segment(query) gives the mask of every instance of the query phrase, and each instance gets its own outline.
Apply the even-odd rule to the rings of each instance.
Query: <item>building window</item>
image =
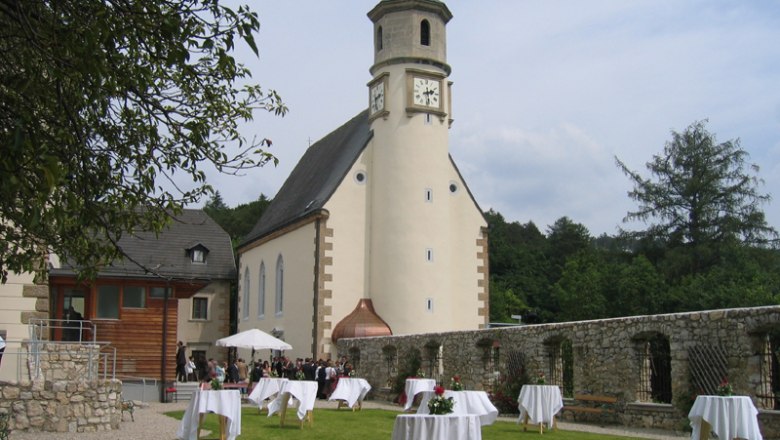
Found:
[[[775,410],[780,409],[780,332],[774,331],[760,336],[760,349],[758,352],[760,355],[760,382],[759,391],[757,395],[759,407],[764,409]]]
[[[208,320],[208,298],[202,297],[192,297],[192,320]]]
[[[574,384],[573,383],[573,358],[571,341],[568,339],[561,339],[548,342],[545,343],[548,360],[547,376],[550,384],[560,386],[564,397],[573,397]]]
[[[172,292],[171,288],[167,287],[151,287],[149,293],[149,297],[155,299],[163,299],[168,298],[168,299],[172,298]]]
[[[426,251],[426,261],[428,262],[432,262],[433,260],[433,251],[431,248],[427,248]]]
[[[366,183],[367,177],[365,172],[363,171],[359,171],[355,173],[354,178],[356,183],[361,185]]]
[[[264,262],[261,262],[259,274],[258,297],[258,318],[264,318],[265,307],[266,289],[266,276]]]
[[[247,267],[245,270],[243,286],[242,307],[242,316],[244,320],[248,319],[249,317],[250,290],[250,275],[249,270]]]
[[[420,44],[424,46],[430,46],[430,23],[426,20],[422,20],[420,28]]]
[[[276,291],[275,298],[276,302],[275,307],[275,312],[277,316],[283,315],[284,285],[284,267],[283,258],[280,254],[277,260],[276,271]]]
[[[377,51],[381,51],[383,48],[383,30],[381,26],[380,25],[377,29],[376,36],[376,43],[375,41]]]
[[[425,191],[425,202],[428,203],[432,203],[432,189],[430,188],[426,188]]]
[[[636,389],[636,397],[639,402],[672,403],[671,372],[671,356],[668,338],[662,334],[652,334],[634,338],[639,369],[639,378]],[[697,382],[697,372],[692,371],[693,383]]]
[[[197,263],[205,263],[205,252],[201,249],[193,249],[191,253],[192,262]]]
[[[122,294],[122,306],[126,308],[145,308],[146,288],[142,286],[124,286]]]
[[[103,319],[119,319],[120,293],[120,287],[112,285],[103,285],[98,287],[97,292],[97,298],[96,317]]]
[[[427,298],[426,301],[426,311],[432,313],[433,311],[434,304],[433,303],[433,299],[431,298]]]
[[[450,182],[449,186],[449,190],[451,194],[456,194],[458,191],[458,186],[456,182]]]

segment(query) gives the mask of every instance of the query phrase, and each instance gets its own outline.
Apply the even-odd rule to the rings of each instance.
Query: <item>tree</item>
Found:
[[[672,140],[666,143],[663,153],[655,156],[646,165],[653,177],[647,179],[630,169],[616,157],[617,166],[633,181],[634,188],[629,193],[629,197],[638,202],[638,209],[627,214],[624,221],[637,220],[651,223],[648,229],[639,235],[653,239],[660,239],[671,248],[684,248],[692,250],[686,253],[690,260],[687,264],[693,272],[701,271],[717,258],[720,246],[738,243],[753,245],[765,245],[778,236],[777,232],[767,224],[760,205],[769,201],[771,196],[759,192],[757,186],[763,182],[755,175],[759,167],[747,163],[748,153],[740,148],[739,139],[717,143],[714,135],[706,130],[704,120],[692,124],[681,133],[672,131]]]
[[[251,120],[256,108],[283,115],[287,110],[277,92],[246,83],[252,74],[231,55],[235,39],[243,39],[257,55],[253,34],[260,28],[257,15],[246,7],[228,8],[216,0],[103,0],[16,1],[0,0],[0,223],[0,274],[41,269],[44,255],[52,251],[83,269],[83,275],[94,276],[97,267],[122,255],[116,241],[135,230],[162,231],[172,214],[213,192],[205,180],[205,166],[233,174],[277,160],[265,149],[272,144],[266,139],[247,140],[239,131],[239,122]]]

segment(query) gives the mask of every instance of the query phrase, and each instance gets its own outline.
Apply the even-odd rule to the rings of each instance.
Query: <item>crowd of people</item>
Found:
[[[178,382],[197,381],[209,382],[215,379],[225,383],[246,383],[250,385],[257,382],[264,377],[275,377],[286,378],[290,380],[306,380],[318,382],[318,390],[317,397],[321,399],[327,399],[335,388],[338,377],[351,376],[354,372],[354,368],[345,355],[338,361],[320,359],[316,361],[312,358],[298,358],[294,361],[287,357],[281,356],[273,357],[272,361],[255,361],[251,366],[241,358],[236,359],[232,364],[225,361],[218,361],[212,358],[195,360],[191,356],[187,359],[186,352],[186,346],[180,341],[177,346],[176,363],[176,377]]]

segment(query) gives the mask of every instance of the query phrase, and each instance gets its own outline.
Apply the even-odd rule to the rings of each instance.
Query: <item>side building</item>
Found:
[[[230,309],[230,291],[236,275],[235,260],[229,235],[202,210],[188,209],[175,216],[169,227],[158,235],[150,232],[138,232],[122,237],[119,244],[128,255],[142,267],[127,259],[116,262],[100,270],[96,279],[88,282],[79,281],[73,268],[66,263],[53,267],[49,272],[50,295],[50,314],[53,324],[50,338],[59,341],[95,341],[109,344],[116,352],[116,371],[118,379],[138,377],[169,381],[175,380],[175,359],[177,340],[186,343],[188,356],[205,359],[209,357],[226,360],[226,349],[214,345],[215,340],[229,335]]]

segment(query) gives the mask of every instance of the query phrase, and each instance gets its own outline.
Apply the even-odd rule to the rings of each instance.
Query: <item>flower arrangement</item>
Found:
[[[451,378],[450,389],[454,391],[463,391],[464,388],[462,382],[461,384],[460,378],[457,374]]]
[[[723,378],[717,389],[717,395],[722,396],[732,396],[733,394],[733,389],[727,378]]]
[[[354,370],[350,370],[348,374],[348,377],[357,377],[357,373],[356,370],[352,369]]]
[[[211,379],[210,384],[211,389],[214,390],[222,390],[223,388],[222,382],[219,381],[215,372],[212,372],[210,375]]]
[[[295,373],[295,379],[298,380],[305,380],[305,375],[303,371],[301,370],[297,370]]]
[[[443,395],[445,390],[442,386],[437,385],[434,389],[435,396],[428,401],[428,405],[429,413],[435,415],[443,415],[447,414],[452,413],[454,404],[452,397],[445,398]]]
[[[541,371],[539,371],[539,372],[536,379],[536,384],[539,385],[543,385],[546,383],[546,379],[545,374]]]
[[[424,372],[420,369],[418,369],[415,375],[415,377],[420,378],[425,378],[425,376]]]

